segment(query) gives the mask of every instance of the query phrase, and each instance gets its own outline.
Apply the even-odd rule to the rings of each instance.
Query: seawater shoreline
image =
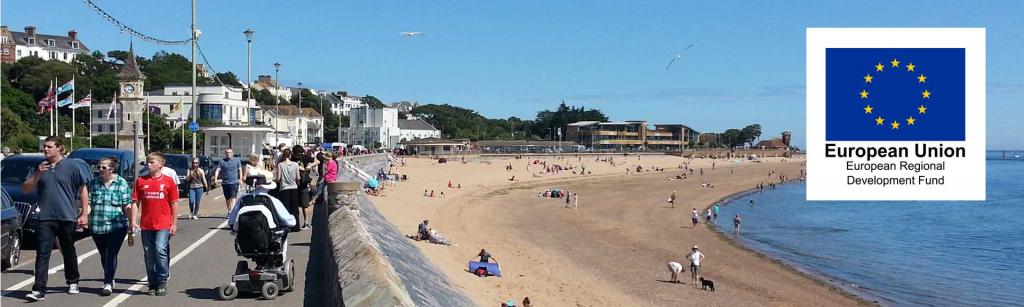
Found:
[[[895,302],[880,296],[872,294],[865,290],[845,284],[849,282],[814,269],[808,266],[773,255],[769,252],[760,250],[739,240],[735,235],[730,235],[731,231],[726,229],[731,222],[722,225],[716,224],[713,228],[717,237],[733,246],[752,253],[763,259],[776,263],[793,272],[806,277],[843,294],[843,295],[865,303],[881,306],[890,306]],[[701,210],[706,210],[716,204],[723,206],[740,204],[731,204],[739,199],[761,192],[756,187],[728,195],[710,204]],[[803,183],[802,180],[790,180],[776,185],[793,185]]]

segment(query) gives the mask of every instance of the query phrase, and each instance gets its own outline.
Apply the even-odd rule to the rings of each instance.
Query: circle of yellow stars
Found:
[[[889,62],[891,68],[895,70],[906,69],[906,72],[916,72],[917,67],[911,62],[901,67],[902,62],[895,58]],[[858,93],[861,100],[867,101],[870,94],[866,89],[867,85],[872,83],[875,77],[869,73],[864,76],[865,89]],[[893,130],[897,130],[901,127],[901,122],[897,120],[892,120],[888,125]],[[921,92],[922,100],[927,100],[931,98],[932,92],[926,88]],[[886,124],[886,119],[881,116],[878,116],[874,119],[876,126],[882,126]],[[874,67],[876,72],[885,72],[886,66],[882,62],[878,62]],[[907,126],[912,126],[916,124],[917,119],[910,115],[905,121]],[[919,74],[916,78],[919,84],[926,84],[927,76],[923,74]],[[917,109],[919,116],[926,113],[927,109],[922,102]],[[866,114],[872,114],[874,109],[869,103],[863,108]]]

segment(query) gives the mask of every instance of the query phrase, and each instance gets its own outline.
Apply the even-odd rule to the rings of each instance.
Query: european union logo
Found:
[[[826,48],[826,141],[965,141],[965,50],[961,48]]]

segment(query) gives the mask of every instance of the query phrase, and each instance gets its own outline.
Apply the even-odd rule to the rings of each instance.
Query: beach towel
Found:
[[[488,263],[473,261],[469,261],[468,267],[470,272],[476,272],[477,268],[481,268],[481,267],[486,269],[488,273],[494,276],[501,277],[501,273],[499,265],[496,263]]]

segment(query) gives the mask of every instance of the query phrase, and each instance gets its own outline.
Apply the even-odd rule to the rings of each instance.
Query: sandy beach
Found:
[[[413,234],[422,219],[458,246],[447,246],[418,242],[414,244],[458,286],[480,306],[497,305],[504,300],[530,297],[536,306],[621,306],[760,305],[784,306],[809,305],[856,305],[865,303],[736,244],[703,223],[692,228],[689,216],[692,207],[702,211],[721,198],[763,183],[778,182],[780,174],[799,179],[803,159],[762,158],[758,164],[743,160],[690,159],[671,156],[614,156],[615,166],[594,156],[573,157],[473,158],[441,164],[426,158],[406,158],[407,165],[397,169],[411,178],[371,198],[382,213],[404,233]],[[702,264],[702,275],[715,281],[717,292],[703,291],[689,281],[689,272],[680,275],[683,284],[669,283],[668,260],[686,264],[685,256],[695,244],[707,256]],[[505,276],[480,278],[466,271],[466,264],[484,247],[500,264]],[[580,194],[579,209],[564,209],[565,198],[538,198],[538,194],[552,187]],[[591,174],[583,176],[564,170],[559,173],[544,173],[542,164],[526,165],[535,159],[573,168],[578,172],[582,166]],[[678,167],[685,163],[695,171],[684,180],[667,180],[685,172]],[[673,190],[677,191],[677,208],[670,208],[666,200]],[[446,198],[423,196],[424,190],[445,193]],[[646,170],[655,167],[666,170],[636,173],[638,164]],[[731,223],[731,217],[720,217],[719,223]],[[463,188],[447,188],[450,181]],[[714,187],[701,187],[702,182],[710,182]],[[504,170],[511,162],[513,171]]]

